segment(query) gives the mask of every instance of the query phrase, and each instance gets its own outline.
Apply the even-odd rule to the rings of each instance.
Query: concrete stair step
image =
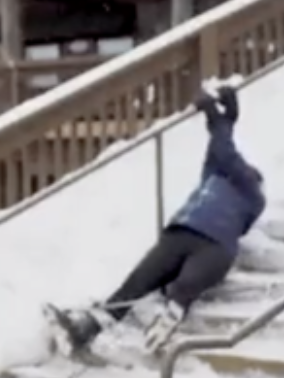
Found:
[[[267,308],[284,295],[284,275],[259,273],[257,272],[251,273],[236,271],[231,273],[223,284],[209,293],[209,297],[205,298],[193,306],[183,330],[188,333],[199,334],[218,333],[225,334],[238,328],[246,321],[258,315]],[[264,336],[271,335],[275,335],[279,337],[284,337],[284,311],[264,328],[258,332]]]
[[[219,333],[223,334],[235,329],[247,320],[252,318],[258,315],[277,300],[284,294],[284,274],[270,274],[255,272],[246,272],[235,270],[230,273],[225,282],[208,292],[199,302],[195,303],[192,307],[185,325],[182,329],[188,333],[198,334]],[[137,307],[135,311],[137,316],[146,324],[149,315],[149,322],[153,315],[151,309],[159,299],[155,296],[151,299],[142,301]],[[278,316],[266,329],[261,331],[262,333],[268,329],[270,333],[277,332],[284,332],[284,313]]]
[[[233,305],[221,303],[222,304],[212,304],[212,307],[208,306],[193,309],[185,323],[181,328],[182,331],[191,334],[227,334],[233,332],[248,320],[257,316],[275,301],[263,301],[263,303],[255,304],[244,304],[241,308],[239,303]],[[284,312],[268,323],[267,327],[262,327],[257,333],[265,337],[267,336],[284,337]]]
[[[278,376],[284,376],[284,361],[276,358],[257,356],[250,356],[246,353],[242,354],[237,354],[233,352],[221,351],[216,352],[210,351],[202,351],[204,352],[192,353],[197,357],[203,362],[207,363],[217,372],[223,374],[228,374],[236,376],[240,376],[244,377],[244,374],[250,373],[250,376],[252,376],[252,371],[256,371],[256,377],[260,371],[265,374],[269,375]]]
[[[277,296],[284,292],[284,274],[268,274],[256,272],[233,271],[233,272],[229,274],[225,281],[220,285],[207,292],[204,296],[204,300],[210,300],[214,299],[232,301],[240,299],[254,299],[257,294],[262,297],[265,294],[271,297]]]

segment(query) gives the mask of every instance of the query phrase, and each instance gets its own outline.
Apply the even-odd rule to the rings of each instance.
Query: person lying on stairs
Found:
[[[247,233],[264,210],[266,201],[262,189],[263,177],[257,169],[248,163],[236,148],[233,139],[233,130],[238,117],[239,109],[237,95],[234,89],[229,87],[223,87],[218,90],[219,95],[217,99],[204,93],[196,103],[197,110],[204,111],[209,139],[200,182],[195,190],[181,208],[164,228],[157,242],[122,284],[105,303],[109,304],[137,300],[157,290],[162,290],[166,299],[165,310],[146,331],[146,345],[154,352],[166,341],[166,335],[161,330],[172,330],[184,319],[192,304],[207,290],[222,281],[234,263],[238,250],[238,240]],[[103,318],[110,320],[111,324],[122,321],[131,307],[113,308],[106,306],[105,310],[100,309],[100,313],[95,307],[89,311],[83,311],[79,317],[70,311],[66,314],[68,322],[66,328],[74,349],[81,348],[93,341],[107,327],[101,316],[104,311]]]

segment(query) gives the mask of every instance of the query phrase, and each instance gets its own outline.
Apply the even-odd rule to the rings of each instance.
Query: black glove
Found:
[[[207,127],[209,132],[212,132],[215,126],[219,124],[219,121],[223,116],[220,112],[217,107],[217,103],[218,103],[217,99],[213,97],[206,93],[202,92],[199,96],[197,100],[195,102],[195,106],[198,112],[199,111],[203,111],[205,114],[207,122]]]
[[[225,109],[224,116],[229,120],[233,122],[236,122],[239,116],[239,106],[238,101],[237,94],[236,90],[232,87],[228,86],[223,86],[218,89],[219,97],[219,103],[223,105]]]

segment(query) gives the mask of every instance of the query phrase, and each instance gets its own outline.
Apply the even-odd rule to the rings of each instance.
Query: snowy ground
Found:
[[[39,376],[43,378],[59,377],[58,372],[61,371],[60,377],[70,377],[70,366],[68,367],[61,362],[56,362],[47,369],[45,369],[45,373],[39,375],[40,369],[27,369],[23,370],[22,378],[39,378]],[[174,376],[177,378],[189,378],[187,377],[196,378],[219,378],[220,376],[216,373],[207,365],[196,360],[192,360],[192,371],[182,372]],[[130,371],[129,372],[115,368],[109,368],[107,374],[107,378],[157,378],[157,372],[141,368]],[[82,367],[77,367],[73,371],[74,375],[71,377],[80,378],[99,378],[106,377],[105,371],[101,372],[92,370],[82,372]],[[271,378],[271,375],[269,376],[261,372],[253,372],[247,371],[245,378]],[[223,374],[222,378],[235,378],[237,377],[230,374]],[[198,373],[193,375],[193,371]]]
[[[104,298],[117,286],[156,238],[154,143],[150,142],[96,173],[88,175],[84,179],[0,226],[1,253],[0,258],[0,368],[15,355],[16,348],[20,360],[34,362],[47,356],[44,340],[48,339],[44,323],[39,313],[41,303],[50,300],[60,305],[69,306],[84,304],[91,298]],[[261,167],[267,180],[267,192],[271,201],[271,208],[262,220],[280,220],[281,229],[284,181],[283,169],[284,155],[282,121],[284,117],[283,97],[284,89],[284,69],[280,69],[242,91],[241,98],[242,113],[237,132],[238,143],[247,156]],[[201,114],[185,122],[166,134],[164,138],[165,154],[165,209],[167,220],[197,183],[207,137]],[[271,266],[284,270],[284,251],[282,257],[282,243],[274,243],[275,252],[263,247],[259,256],[263,267]],[[253,244],[264,243],[257,233],[251,240]]]

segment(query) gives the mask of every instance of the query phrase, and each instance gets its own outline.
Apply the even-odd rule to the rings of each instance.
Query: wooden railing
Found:
[[[82,73],[103,63],[112,58],[101,57],[97,55],[93,55],[78,57],[67,57],[55,60],[35,61],[24,60],[15,62],[11,61],[4,56],[0,65],[0,112],[4,112],[26,100],[41,94],[54,87]]]
[[[119,138],[131,138],[152,125],[155,120],[183,110],[191,101],[203,78],[215,75],[224,77],[234,72],[238,72],[246,76],[264,66],[283,54],[283,40],[284,0],[232,0],[198,17],[131,51],[73,79],[42,95],[19,106],[0,117],[0,175],[1,189],[0,202],[2,207],[10,206],[62,177],[66,173],[86,164],[110,143]]]
[[[32,196],[28,197],[23,201],[19,202],[6,211],[0,212],[0,225],[23,213],[60,192],[75,184],[89,175],[102,170],[106,168],[114,162],[124,157],[143,146],[153,143],[152,163],[155,171],[154,190],[156,202],[156,210],[155,212],[156,220],[155,224],[158,236],[166,221],[165,212],[165,190],[164,181],[166,173],[165,166],[165,136],[173,129],[184,125],[185,120],[190,122],[190,119],[196,115],[196,109],[193,103],[187,109],[164,120],[154,127],[136,137],[126,143],[121,145],[87,164],[68,175],[61,180]],[[235,88],[239,91],[243,90],[274,71],[284,67],[284,55],[282,57],[250,75]]]

